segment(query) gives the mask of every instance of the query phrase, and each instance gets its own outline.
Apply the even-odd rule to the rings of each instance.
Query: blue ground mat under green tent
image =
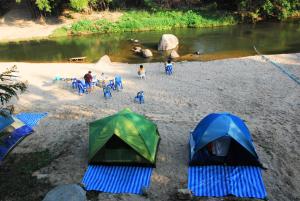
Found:
[[[194,196],[213,197],[222,197],[230,195],[233,195],[237,197],[250,198],[255,198],[264,199],[267,195],[263,182],[260,168],[253,166],[231,166],[214,165],[210,166],[195,166],[189,167],[188,172],[188,187],[192,192]]]
[[[112,193],[125,193],[138,194],[142,194],[142,188],[149,188],[153,167],[146,167],[124,166],[113,166],[93,165],[89,165],[87,170],[82,181],[83,185],[84,185],[86,190],[90,191],[91,190]]]
[[[87,190],[91,190],[112,193],[122,193],[141,194],[143,188],[149,188],[153,168],[155,166],[160,136],[156,124],[145,117],[145,116],[135,113],[128,108],[127,108],[119,112],[110,116],[91,122],[89,126],[89,165],[82,182]]]

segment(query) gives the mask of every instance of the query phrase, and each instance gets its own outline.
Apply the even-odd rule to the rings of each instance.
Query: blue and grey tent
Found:
[[[199,123],[191,134],[190,137],[190,156],[189,165],[216,165],[220,164],[235,165],[248,165],[261,166],[258,156],[255,150],[251,136],[249,130],[243,121],[238,117],[229,113],[212,113],[207,116],[203,119]]]
[[[13,117],[9,115],[7,116],[1,116],[0,114],[0,131],[4,130],[7,126],[11,125],[14,121]]]

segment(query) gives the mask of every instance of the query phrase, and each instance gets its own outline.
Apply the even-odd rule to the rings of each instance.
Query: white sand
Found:
[[[53,184],[74,183],[80,182],[87,166],[88,132],[88,122],[114,113],[126,107],[130,107],[134,111],[145,115],[152,119],[157,124],[162,138],[158,154],[157,166],[152,177],[150,196],[150,200],[165,200],[172,199],[177,188],[187,188],[188,134],[204,116],[210,113],[220,111],[227,111],[237,115],[245,120],[252,134],[257,150],[262,162],[268,165],[269,169],[263,173],[264,180],[270,200],[300,200],[300,152],[299,148],[300,120],[300,86],[274,67],[258,57],[251,57],[205,62],[184,62],[176,64],[174,76],[166,76],[163,71],[162,63],[144,64],[147,72],[147,80],[139,80],[136,75],[137,65],[119,64],[94,66],[93,64],[65,64],[47,63],[41,64],[17,63],[22,79],[29,81],[29,91],[21,96],[16,106],[17,112],[49,112],[48,117],[41,121],[34,134],[26,138],[14,151],[16,153],[38,151],[46,149],[59,156],[50,165],[38,172],[47,175]],[[101,89],[97,89],[91,94],[80,97],[69,87],[52,83],[52,79],[57,75],[64,77],[79,77],[84,75],[89,69],[98,75],[103,72],[110,76],[121,74],[124,80],[124,90],[120,92],[113,92],[113,100],[104,100]],[[269,56],[300,76],[300,54]],[[140,89],[145,91],[145,104],[141,105],[133,103],[133,98]],[[10,66],[15,63],[0,63],[0,70]],[[103,200],[114,200],[114,196],[105,196]]]

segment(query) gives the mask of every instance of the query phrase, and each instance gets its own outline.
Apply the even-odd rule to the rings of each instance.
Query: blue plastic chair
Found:
[[[115,85],[114,80],[109,80],[109,84],[107,85],[110,89],[115,90],[116,90],[116,89]]]
[[[115,87],[117,91],[118,89],[118,91],[123,89],[122,79],[121,76],[117,75],[115,78]]]
[[[84,93],[88,93],[87,89],[85,84],[84,84],[79,80],[77,80],[78,94],[80,95]]]
[[[105,99],[109,99],[112,98],[112,95],[110,90],[111,88],[107,86],[103,88],[104,97]]]
[[[168,75],[172,75],[173,71],[173,65],[171,64],[167,64],[165,68],[165,73]]]
[[[77,79],[75,78],[73,79],[72,80],[72,87],[73,89],[77,89],[78,87]]]
[[[145,92],[142,91],[138,92],[134,100],[136,102],[140,104],[144,103],[145,102],[144,99],[144,93]]]

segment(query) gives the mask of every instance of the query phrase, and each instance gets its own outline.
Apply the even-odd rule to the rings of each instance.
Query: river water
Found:
[[[194,29],[190,28],[181,28],[165,31],[141,32],[135,32],[116,34],[100,34],[71,37],[65,37],[43,40],[36,40],[20,42],[0,43],[0,61],[15,61],[38,62],[67,62],[68,58],[86,56],[88,62],[95,62],[102,56],[106,54],[109,55],[112,61],[131,63],[158,62],[165,60],[168,55],[168,52],[161,52],[157,51],[157,45],[162,34],[167,33],[171,33],[177,36],[179,40],[179,45],[178,52],[181,56],[180,60],[197,60],[203,61],[254,55],[253,45],[255,45],[258,50],[264,54],[270,54],[291,53],[300,52],[300,20],[285,22],[266,22],[253,25],[240,25],[223,27]],[[139,46],[150,49],[154,55],[151,59],[145,59],[130,50],[135,46]],[[130,39],[135,39],[140,40],[138,44],[131,42]],[[192,54],[197,51],[200,52],[200,55]]]

